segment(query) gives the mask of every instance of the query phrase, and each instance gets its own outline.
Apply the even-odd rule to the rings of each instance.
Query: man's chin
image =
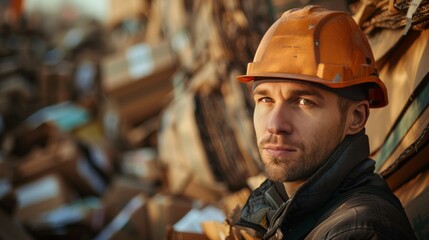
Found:
[[[266,166],[265,169],[265,173],[268,179],[273,180],[271,181],[283,182],[287,181],[288,177],[285,169],[277,166]]]
[[[273,181],[280,182],[289,182],[302,181],[307,179],[311,177],[314,173],[314,171],[305,172],[297,170],[291,171],[291,169],[290,168],[286,169],[285,167],[281,167],[277,165],[267,165],[269,166],[265,166],[265,174],[267,178]]]

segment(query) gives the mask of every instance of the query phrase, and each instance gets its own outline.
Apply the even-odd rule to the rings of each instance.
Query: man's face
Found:
[[[335,94],[317,87],[311,84],[301,83],[297,81],[283,81],[279,82],[268,82],[260,83],[254,90],[255,109],[254,114],[254,124],[259,150],[265,166],[267,177],[275,181],[290,182],[306,180],[320,168],[335,148],[343,139],[345,135],[345,122],[341,116],[338,103],[339,97]]]

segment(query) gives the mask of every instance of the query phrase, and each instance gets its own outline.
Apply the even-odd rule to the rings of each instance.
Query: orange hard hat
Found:
[[[280,79],[293,79],[321,84],[331,88],[339,89],[359,85],[365,86],[366,96],[372,108],[387,106],[388,101],[386,87],[379,78],[372,51],[365,35],[359,28],[351,16],[344,12],[333,11],[325,9],[319,6],[308,6],[302,9],[293,9],[286,12],[270,27],[263,37],[257,50],[253,61],[247,65],[247,74],[236,78],[243,82],[247,82],[259,79],[275,78]]]

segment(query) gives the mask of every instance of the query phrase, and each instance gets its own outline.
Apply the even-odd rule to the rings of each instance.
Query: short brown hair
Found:
[[[351,105],[355,101],[350,99],[337,94],[338,98],[338,104],[341,117],[341,121],[344,121],[348,111],[348,110]]]

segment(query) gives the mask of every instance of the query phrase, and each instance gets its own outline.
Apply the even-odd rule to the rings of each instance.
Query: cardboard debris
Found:
[[[427,206],[427,200],[429,197],[428,179],[428,171],[426,171],[419,176],[411,181],[405,186],[400,190],[394,193],[399,195],[401,200],[404,205],[405,212],[406,212],[411,224],[414,231],[418,239],[424,239],[429,233],[429,223],[427,220],[429,217],[429,212]]]
[[[63,102],[51,105],[43,108],[39,110],[27,118],[24,122],[31,126],[36,126],[43,125],[47,123],[51,123],[55,125],[59,130],[66,132],[70,131],[87,123],[90,119],[90,114],[88,110],[73,103],[69,102]]]
[[[12,183],[9,179],[5,178],[0,178],[0,211],[4,211],[7,215],[8,214],[12,215],[15,211],[17,207],[17,202],[15,190],[13,187]]]
[[[181,65],[186,69],[193,70],[196,66],[194,53],[192,45],[191,35],[189,27],[191,17],[188,11],[191,3],[187,3],[183,0],[178,0],[169,2],[166,7],[166,16],[164,20],[165,33],[170,42],[173,50],[177,56],[179,60]]]
[[[51,175],[47,175],[29,183],[17,187],[16,192],[18,204],[18,209],[16,213],[17,219],[23,222],[29,221],[39,214],[53,210],[62,206],[70,202],[73,198],[74,193],[67,186],[62,178],[57,175],[53,174]]]
[[[264,174],[260,174],[255,176],[247,178],[247,184],[252,191],[259,187],[267,178]]]
[[[104,13],[105,23],[110,29],[124,20],[133,19],[139,19],[149,8],[149,1],[138,0],[134,0],[128,1],[126,5],[120,0],[110,0],[106,2],[108,3],[107,11]]]
[[[157,75],[155,74],[162,74],[162,72],[168,70],[168,68],[175,65],[175,60],[167,43],[163,42],[155,45],[151,45],[143,42],[131,46],[109,56],[105,57],[101,66],[103,75],[102,88],[107,94],[115,96],[115,93],[119,91],[123,88],[138,81],[142,82],[141,84],[149,84],[144,82],[150,80],[154,81],[157,77],[151,79],[146,77]]]
[[[386,171],[393,165],[395,165],[395,161],[398,160],[405,151],[409,151],[409,147],[413,145],[421,136],[424,131],[428,128],[429,124],[429,109],[426,109],[418,119],[412,125],[407,132],[399,142],[393,151],[389,152],[391,156],[384,157],[385,161],[379,164],[378,172],[382,172]],[[386,150],[382,152],[386,155],[388,155],[383,152],[388,152],[387,146],[385,146]],[[420,146],[414,145],[416,149],[420,149]],[[382,155],[381,150],[378,155]],[[389,146],[392,147],[394,146]]]
[[[72,98],[73,91],[72,70],[72,65],[66,62],[62,62],[57,66],[48,65],[44,65],[41,69],[39,73],[40,83],[40,91],[42,98],[42,103],[45,105],[51,105],[59,103],[64,102]]]
[[[122,177],[114,177],[112,180],[110,185],[106,192],[102,197],[102,201],[105,211],[107,221],[113,220],[118,214],[129,202],[133,198],[138,195],[142,196],[150,196],[154,194],[155,190],[152,186],[143,182],[130,178]]]
[[[214,204],[215,203],[228,191],[224,185],[206,185],[201,183],[191,174],[190,176],[191,178],[181,190],[175,193],[192,199],[197,199],[200,201],[210,204],[210,203]]]
[[[12,218],[13,217],[9,216],[2,211],[0,209],[0,238],[4,240],[31,240],[33,239],[17,220]]]
[[[429,141],[429,135],[426,133],[429,129],[429,124],[427,126],[416,142],[411,145],[406,149],[402,153],[389,168],[380,173],[385,179],[387,183],[392,190],[395,190],[405,183],[410,180],[416,175],[423,171],[428,164],[429,166],[429,160],[427,157],[429,153],[429,148],[427,144]]]
[[[153,0],[150,8],[149,10],[147,26],[146,26],[144,39],[146,43],[152,44],[156,44],[162,41],[163,41],[163,37],[162,30],[163,21],[164,15],[163,17],[165,1],[159,0]]]
[[[243,188],[242,190],[231,193],[225,196],[219,201],[219,205],[225,214],[228,216],[232,214],[234,210],[238,209],[242,209],[242,208],[245,204],[251,193],[249,189],[247,188]]]
[[[9,132],[5,135],[4,139],[5,145],[4,143],[3,149],[5,153],[5,161],[6,166],[13,166],[13,161],[17,160],[29,154],[34,150],[41,149],[60,140],[62,134],[60,132],[57,126],[49,121],[44,123],[33,127],[24,124]]]
[[[158,159],[158,154],[156,149],[148,148],[142,148],[130,151],[126,151],[122,153],[122,159],[120,160],[121,168],[123,174],[128,175],[153,184],[160,183],[164,181],[163,176],[164,178],[163,168],[160,161]]]
[[[265,179],[252,124],[253,101],[250,86],[237,83],[236,76],[245,72],[246,66],[252,59],[263,33],[285,10],[304,5],[304,1],[277,0],[238,1],[132,0],[126,4],[118,0],[108,0],[97,11],[105,14],[100,23],[90,21],[74,6],[67,6],[59,12],[59,18],[45,26],[40,20],[48,16],[30,16],[19,24],[7,21],[0,35],[3,43],[0,47],[0,138],[2,145],[0,168],[0,239],[28,239],[27,231],[37,239],[202,239],[258,239],[255,232],[234,225],[247,198]],[[367,32],[379,67],[381,79],[386,83],[390,103],[387,108],[372,110],[367,127],[373,154],[380,170],[386,171],[386,180],[404,204],[419,236],[427,236],[423,203],[427,200],[426,175],[427,162],[424,157],[427,151],[420,138],[427,128],[427,111],[423,92],[428,62],[428,31],[422,31],[427,25],[425,9],[428,3],[423,2],[412,17],[410,30],[404,38],[401,29],[385,31],[385,27],[404,27],[407,20],[403,18],[410,1],[356,1],[350,8],[361,27]],[[331,9],[348,10],[345,2],[320,1],[316,2]],[[216,217],[206,213],[210,207],[200,208],[207,203],[217,208]]]
[[[213,206],[207,206],[202,209],[193,208],[175,224],[171,228],[168,232],[167,239],[170,240],[188,239],[189,240],[204,240],[213,239],[202,230],[207,229],[206,224],[210,222],[214,224],[218,222],[222,223],[224,221],[225,217],[221,210]]]
[[[51,172],[55,172],[62,175],[75,189],[84,194],[93,194],[98,195],[104,192],[106,185],[105,181],[85,156],[80,152],[76,143],[72,140],[67,138],[51,144],[44,149],[40,150],[37,149],[31,152],[17,167],[17,177],[22,181],[28,181],[36,177],[42,176]]]
[[[63,231],[73,231],[73,228],[77,226],[81,227],[81,237],[89,237],[94,235],[94,233],[100,231],[105,223],[105,215],[99,199],[91,197],[82,199],[71,202],[53,210],[36,215],[31,219],[26,222],[26,226],[34,235],[44,235],[48,232],[54,232],[59,229],[63,229]]]
[[[107,137],[116,140],[122,141],[122,145],[129,145],[134,146],[143,139],[136,139],[128,133],[132,132],[134,127],[139,125],[159,114],[169,101],[172,88],[171,77],[177,68],[176,62],[174,56],[167,43],[165,41],[152,45],[145,43],[138,43],[119,52],[105,58],[101,66],[103,76],[102,87],[103,91],[108,99],[105,105],[103,121]]]
[[[427,212],[423,202],[427,202],[428,196],[425,192],[426,170],[429,165],[427,160],[428,150],[427,144],[428,140],[428,111],[427,107],[429,103],[427,96],[428,90],[428,73],[427,66],[429,62],[428,48],[427,13],[428,3],[423,1],[389,1],[385,2],[367,1],[361,5],[361,10],[358,14],[360,27],[366,32],[375,55],[381,78],[387,88],[389,99],[389,105],[383,108],[371,110],[366,129],[369,137],[372,157],[376,160],[376,169],[399,198],[404,206],[413,228],[418,238],[427,235],[429,226],[424,220],[427,216]]]
[[[211,185],[218,185],[212,172],[207,158],[207,154],[204,150],[204,146],[197,127],[197,123],[194,115],[195,109],[194,94],[190,93],[184,93],[182,97],[172,104],[167,110],[172,112],[170,114],[164,115],[167,119],[163,120],[164,123],[169,125],[164,125],[161,134],[171,134],[176,138],[171,138],[160,136],[159,149],[160,147],[160,157],[167,165],[172,164],[172,166],[179,165],[183,166],[191,170],[194,174],[196,179],[202,184],[210,186]],[[168,144],[168,141],[175,141],[171,144]],[[169,179],[169,181],[174,181],[174,179]],[[177,148],[177,152],[173,150]],[[160,142],[164,140],[166,142]],[[181,155],[173,154],[177,153]]]
[[[203,229],[204,234],[210,239],[213,240],[220,240],[224,239],[228,236],[230,235],[230,227],[228,224],[217,221],[206,221],[201,224]]]
[[[96,240],[113,239],[111,240],[146,239],[150,236],[151,226],[148,225],[147,216],[147,198],[143,194],[139,194],[131,199],[123,209],[119,213],[94,239]]]
[[[168,229],[183,217],[186,213],[192,209],[193,201],[186,199],[163,194],[157,194],[149,199],[147,207],[148,211],[148,220],[151,224],[151,228],[150,235],[149,239],[162,239],[166,236]]]
[[[180,232],[174,230],[174,229],[170,229],[168,233],[167,240],[210,240],[210,238],[209,238],[204,234],[189,232]]]
[[[425,191],[427,190],[429,181],[429,170],[428,172],[427,170],[422,172],[413,178],[399,188],[394,192],[401,202],[403,206],[409,206],[411,201],[421,194]]]
[[[382,146],[387,136],[398,119],[407,103],[412,96],[415,89],[422,81],[426,75],[429,62],[429,46],[428,48],[429,31],[423,31],[414,39],[410,37],[404,39],[395,49],[400,49],[391,53],[388,58],[389,60],[379,69],[380,73],[380,77],[386,85],[389,97],[389,104],[386,108],[372,109],[366,129],[369,136],[371,151],[374,152]],[[385,123],[380,125],[380,122]]]
[[[15,211],[17,207],[17,202],[16,195],[13,182],[12,183],[13,176],[13,172],[11,167],[4,161],[0,157],[0,211],[2,211],[7,214],[12,215]]]
[[[193,208],[184,216],[177,222],[172,227],[175,232],[199,233],[203,233],[203,228],[202,224],[209,221],[223,222],[226,217],[220,209],[210,205],[201,209]]]

